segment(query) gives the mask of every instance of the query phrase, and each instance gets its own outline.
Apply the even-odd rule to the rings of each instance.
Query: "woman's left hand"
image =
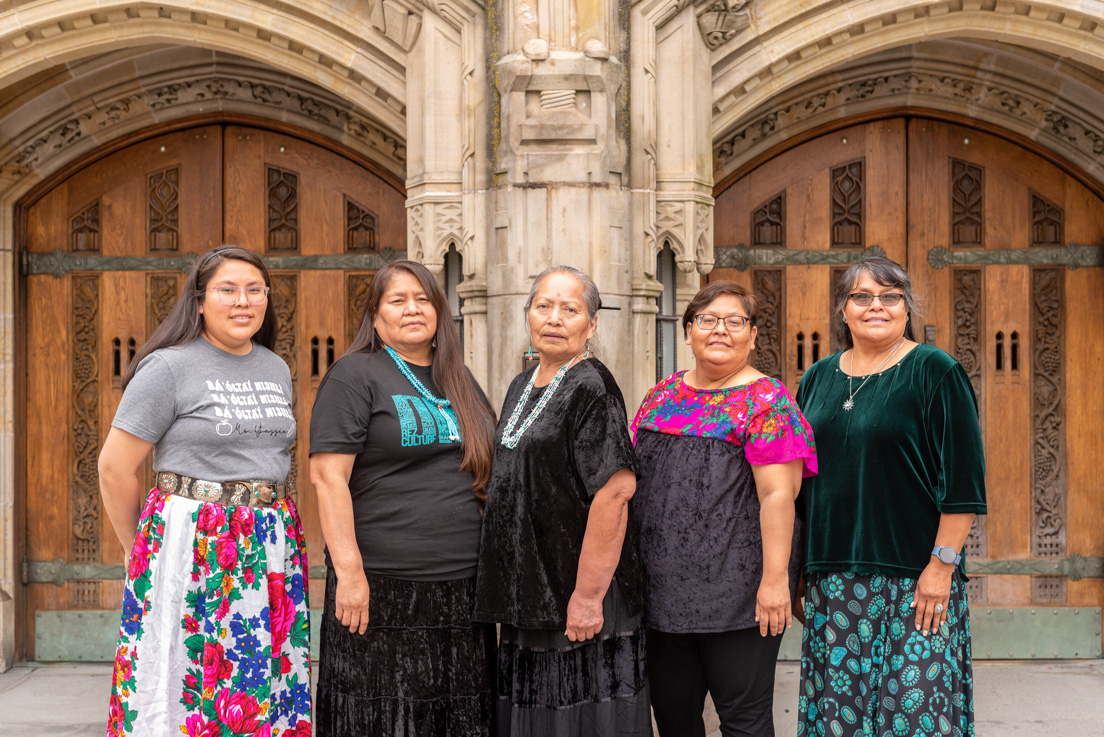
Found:
[[[955,566],[945,564],[933,558],[917,581],[912,604],[916,610],[915,627],[926,635],[947,620],[952,580]]]
[[[581,595],[577,589],[570,598],[567,609],[567,624],[565,633],[570,641],[577,642],[586,641],[596,636],[602,629],[604,622],[602,606],[602,598],[591,598]]]
[[[758,590],[756,602],[755,618],[759,625],[761,636],[774,635],[779,635],[792,625],[792,616],[788,577],[784,576],[764,577]]]

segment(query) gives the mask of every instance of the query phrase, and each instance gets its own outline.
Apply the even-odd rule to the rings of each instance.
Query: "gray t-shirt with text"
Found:
[[[208,481],[257,480],[284,482],[290,470],[290,446],[295,437],[296,425],[292,409],[292,389],[290,372],[283,360],[266,348],[254,344],[250,353],[242,356],[227,353],[201,337],[188,344],[156,350],[142,361],[126,390],[111,425],[153,443],[154,470],[173,472]]]

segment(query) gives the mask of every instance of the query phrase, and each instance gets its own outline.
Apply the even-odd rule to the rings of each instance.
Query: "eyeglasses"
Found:
[[[893,307],[899,304],[904,297],[902,293],[885,293],[880,295],[876,295],[868,293],[859,292],[848,294],[849,298],[858,306],[862,307],[866,307],[871,305],[876,298],[883,307]]]
[[[695,315],[694,320],[699,328],[705,330],[710,330],[714,329],[722,318],[718,316],[706,313]],[[726,327],[733,332],[740,332],[746,326],[750,319],[749,317],[733,315],[723,318]]]
[[[248,303],[255,306],[264,304],[267,299],[270,290],[269,286],[253,286],[241,287],[224,285],[216,287],[208,287],[206,291],[216,291],[223,306],[232,306],[238,302],[243,292]]]

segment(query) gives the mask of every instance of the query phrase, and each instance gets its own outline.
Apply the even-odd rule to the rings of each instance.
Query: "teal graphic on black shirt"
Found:
[[[401,443],[403,447],[421,446],[439,442],[447,444],[452,442],[449,438],[449,430],[444,418],[435,406],[430,405],[419,395],[392,395],[400,423]],[[447,407],[442,410],[447,413],[458,428],[458,423],[451,407]]]

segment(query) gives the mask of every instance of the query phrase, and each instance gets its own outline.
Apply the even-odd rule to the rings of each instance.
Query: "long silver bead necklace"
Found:
[[[882,361],[874,371],[867,375],[858,388],[852,390],[853,373],[854,365],[854,348],[851,349],[851,359],[848,377],[849,397],[842,405],[844,410],[849,411],[854,408],[854,398],[872,376],[880,371],[892,356],[899,350],[905,339],[903,336]]]
[[[445,421],[451,442],[459,442],[462,438],[450,414],[445,410],[451,406],[450,400],[436,397],[428,390],[412,372],[405,361],[390,346],[385,346],[385,349],[401,372],[414,388],[426,401],[435,406]]]
[[[514,449],[525,432],[539,416],[559,386],[570,367],[578,360],[585,360],[591,353],[587,350],[573,358],[557,371],[538,400],[536,405],[523,422],[520,428],[514,433],[514,428],[534,388],[535,380],[540,367],[535,368],[504,429],[501,444],[507,448]]]

